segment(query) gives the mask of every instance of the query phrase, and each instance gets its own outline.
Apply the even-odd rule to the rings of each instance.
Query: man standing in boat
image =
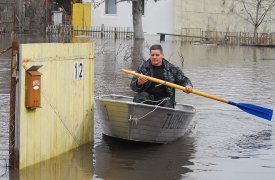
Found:
[[[172,64],[165,59],[164,60],[163,50],[161,45],[152,45],[150,48],[150,58],[146,61],[139,67],[137,71],[138,73],[157,78],[162,80],[180,85],[186,87],[186,93],[192,93],[192,84],[189,78],[184,75],[180,68]],[[131,83],[131,87],[133,91],[137,92],[134,98],[134,102],[150,104],[154,105],[158,105],[166,107],[174,108],[175,104],[175,89],[166,86],[162,84],[157,84],[148,80],[146,77],[139,77],[133,76]]]

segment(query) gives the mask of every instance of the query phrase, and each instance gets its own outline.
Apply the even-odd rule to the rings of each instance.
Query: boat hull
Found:
[[[105,95],[107,96],[102,96],[97,99],[97,105],[100,111],[100,117],[103,133],[103,134],[114,137],[128,140],[137,141],[156,143],[167,143],[175,140],[181,137],[185,134],[188,129],[189,124],[195,114],[196,111],[194,107],[188,105],[178,104],[175,109],[132,102],[133,98],[124,96],[116,95]]]

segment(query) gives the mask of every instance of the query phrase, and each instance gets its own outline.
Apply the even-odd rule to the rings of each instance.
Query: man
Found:
[[[192,93],[192,84],[188,77],[187,78],[180,69],[163,58],[164,57],[163,52],[161,45],[152,45],[150,48],[150,58],[146,61],[139,67],[137,71],[138,73],[164,80],[165,81],[177,84],[186,87],[186,93]],[[146,77],[139,77],[133,76],[131,83],[131,87],[133,91],[137,92],[134,98],[134,102],[137,102],[150,104],[163,106],[167,107],[174,108],[175,104],[175,89],[166,86],[161,84],[157,84],[148,80]]]

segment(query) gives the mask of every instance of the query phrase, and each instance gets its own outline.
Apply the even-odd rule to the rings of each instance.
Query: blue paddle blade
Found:
[[[227,103],[233,105],[246,112],[262,118],[267,120],[271,121],[273,113],[273,110],[271,109],[250,104],[242,103],[235,103],[230,101]]]

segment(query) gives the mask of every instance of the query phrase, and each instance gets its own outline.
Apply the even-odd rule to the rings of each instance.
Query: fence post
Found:
[[[243,44],[243,35],[240,31],[240,35],[239,33],[240,37],[240,44]]]
[[[105,37],[104,36],[104,24],[102,24],[101,27],[101,38]]]
[[[115,32],[114,37],[116,40],[117,38],[117,28],[115,26],[114,30],[114,34]]]
[[[218,32],[216,30],[216,39],[215,37],[216,41],[215,43],[217,44],[218,42],[217,43],[218,39]]]

